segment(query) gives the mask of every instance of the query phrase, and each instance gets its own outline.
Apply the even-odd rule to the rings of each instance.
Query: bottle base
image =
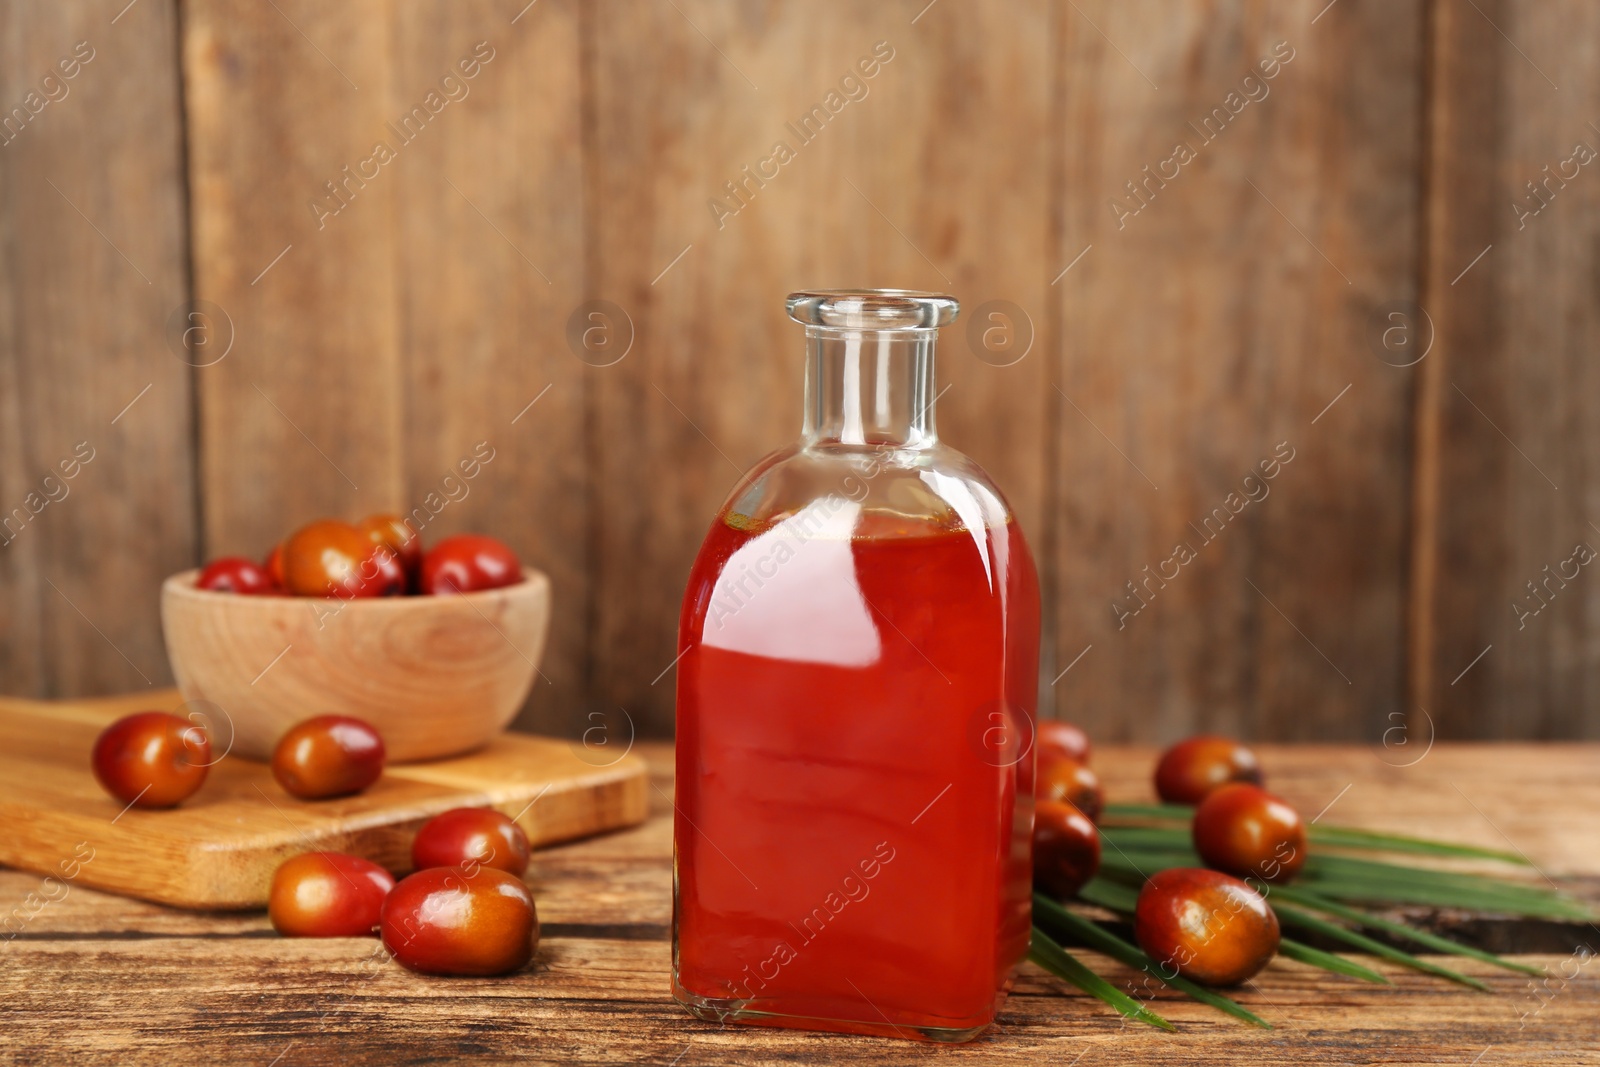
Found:
[[[886,1037],[941,1043],[963,1043],[976,1038],[993,1024],[993,1013],[982,1019],[952,1021],[953,1025],[937,1026],[896,1023],[883,1016],[877,1020],[838,1018],[782,1012],[762,1007],[760,999],[730,999],[702,997],[683,988],[674,977],[672,988],[674,998],[692,1015],[699,1019],[724,1025],[752,1025]]]

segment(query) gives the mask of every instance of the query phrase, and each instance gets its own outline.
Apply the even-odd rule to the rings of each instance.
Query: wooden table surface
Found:
[[[1393,979],[1393,987],[1377,987],[1279,960],[1238,996],[1276,1028],[1257,1031],[1163,989],[1154,1005],[1181,1029],[1173,1035],[1134,1025],[1026,963],[996,1027],[967,1046],[939,1046],[762,1028],[722,1028],[690,1019],[670,998],[671,748],[641,744],[655,771],[652,818],[640,828],[538,852],[531,874],[545,931],[535,964],[501,980],[446,980],[416,976],[376,956],[376,942],[357,939],[287,940],[274,935],[263,913],[186,913],[73,886],[40,908],[41,875],[0,869],[0,920],[10,912],[16,936],[0,943],[0,1063],[83,1063],[405,1064],[456,1060],[665,1065],[919,1062],[1109,1064],[1431,1063],[1469,1065],[1600,1063],[1600,964],[1559,944],[1600,946],[1600,931],[1584,926],[1530,933],[1547,951],[1518,956],[1550,968],[1543,982],[1466,960],[1450,964],[1484,979],[1494,992],[1481,994],[1381,962],[1362,960]],[[1331,804],[1324,820],[1521,849],[1545,873],[1600,901],[1600,745],[1438,746],[1409,768],[1399,752],[1346,747],[1260,747],[1274,787],[1309,815]],[[1095,758],[1113,800],[1149,800],[1150,750],[1128,748],[1098,752]],[[1520,926],[1479,919],[1469,928],[1491,940],[1522,937]],[[1135,973],[1085,952],[1090,965],[1126,987]]]

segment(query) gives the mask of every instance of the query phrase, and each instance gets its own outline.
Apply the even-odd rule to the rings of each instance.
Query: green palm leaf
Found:
[[[1279,955],[1333,972],[1342,974],[1379,984],[1392,984],[1387,978],[1372,970],[1336,954],[1321,950],[1286,937],[1280,937]]]
[[[1307,890],[1290,887],[1278,887],[1273,890],[1273,898],[1287,901],[1373,929],[1379,929],[1433,949],[1480,960],[1510,970],[1539,977],[1544,977],[1544,969],[1508,960],[1492,953],[1461,944],[1438,935],[1337,903]]]
[[[1339,940],[1368,952],[1397,962],[1417,970],[1460,983],[1483,992],[1490,992],[1489,987],[1479,980],[1421,959],[1287,904],[1274,901],[1271,905],[1283,924],[1313,931],[1329,938]]]
[[[1099,999],[1127,1017],[1167,1031],[1174,1031],[1176,1027],[1160,1015],[1150,1010],[1090,970],[1041,930],[1035,927],[1030,941],[1029,958],[1050,973]]]

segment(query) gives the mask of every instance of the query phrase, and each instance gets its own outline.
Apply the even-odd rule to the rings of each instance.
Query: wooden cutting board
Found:
[[[440,812],[460,806],[491,807],[515,819],[536,846],[641,823],[649,811],[647,766],[633,753],[607,763],[559,739],[507,734],[466,757],[389,767],[380,781],[359,796],[311,802],[294,799],[277,784],[266,764],[229,756],[214,765],[200,791],[174,810],[127,809],[98,785],[89,767],[92,744],[104,725],[134,710],[179,708],[183,698],[173,689],[121,697],[75,701],[30,701],[0,698],[0,863],[110,891],[186,908],[227,909],[265,906],[271,874],[284,859],[307,850],[334,850],[365,856],[398,874],[409,869],[410,840],[423,821]]]

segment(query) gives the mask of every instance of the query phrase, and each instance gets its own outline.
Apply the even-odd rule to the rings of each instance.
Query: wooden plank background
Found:
[[[1595,370],[1600,183],[1574,147],[1600,148],[1600,14],[1578,0],[1305,0],[1296,3],[913,0],[885,4],[622,0],[224,4],[217,0],[68,0],[0,11],[0,372],[0,691],[47,697],[125,690],[167,681],[154,595],[162,576],[218,553],[258,553],[303,520],[416,507],[483,440],[495,457],[424,532],[488,531],[552,574],[557,604],[550,649],[522,725],[575,733],[597,712],[658,736],[670,732],[677,604],[698,539],[739,471],[798,432],[802,342],[780,299],[798,286],[883,285],[950,290],[966,309],[941,346],[941,433],[996,474],[1040,558],[1046,601],[1041,706],[1108,740],[1162,741],[1201,727],[1281,739],[1600,737],[1600,585],[1574,556],[1600,547],[1600,371]],[[849,102],[805,144],[788,127],[834,90]],[[797,151],[775,178],[728,193],[781,139]],[[986,349],[970,322],[1013,327],[1014,348]],[[69,482],[59,472],[81,441],[94,453]],[[598,321],[610,346],[586,348],[571,338]],[[202,324],[209,348],[177,344],[186,323]],[[82,46],[94,53],[66,80],[56,66]],[[393,151],[370,177],[376,142]]]
[[[1600,586],[1577,548],[1600,549],[1600,509],[1595,508],[1600,449],[1600,373],[1594,358],[1600,347],[1600,168],[1570,164],[1578,143],[1600,150],[1599,10],[1591,4],[1482,4],[1482,12],[1444,4],[1436,24],[1431,92],[1439,102],[1429,145],[1432,194],[1429,205],[1425,304],[1435,320],[1437,359],[1424,363],[1426,400],[1419,408],[1415,607],[1420,637],[1413,701],[1437,709],[1454,736],[1594,736],[1600,689]]]
[[[146,4],[114,23],[104,4],[7,5],[0,13],[0,90],[5,115],[0,156],[0,499],[6,526],[0,532],[0,687],[15,693],[103,692],[158,685],[168,678],[156,607],[160,580],[197,558],[192,377],[164,342],[167,319],[185,300],[188,287],[182,115],[175,12],[170,5]]]

